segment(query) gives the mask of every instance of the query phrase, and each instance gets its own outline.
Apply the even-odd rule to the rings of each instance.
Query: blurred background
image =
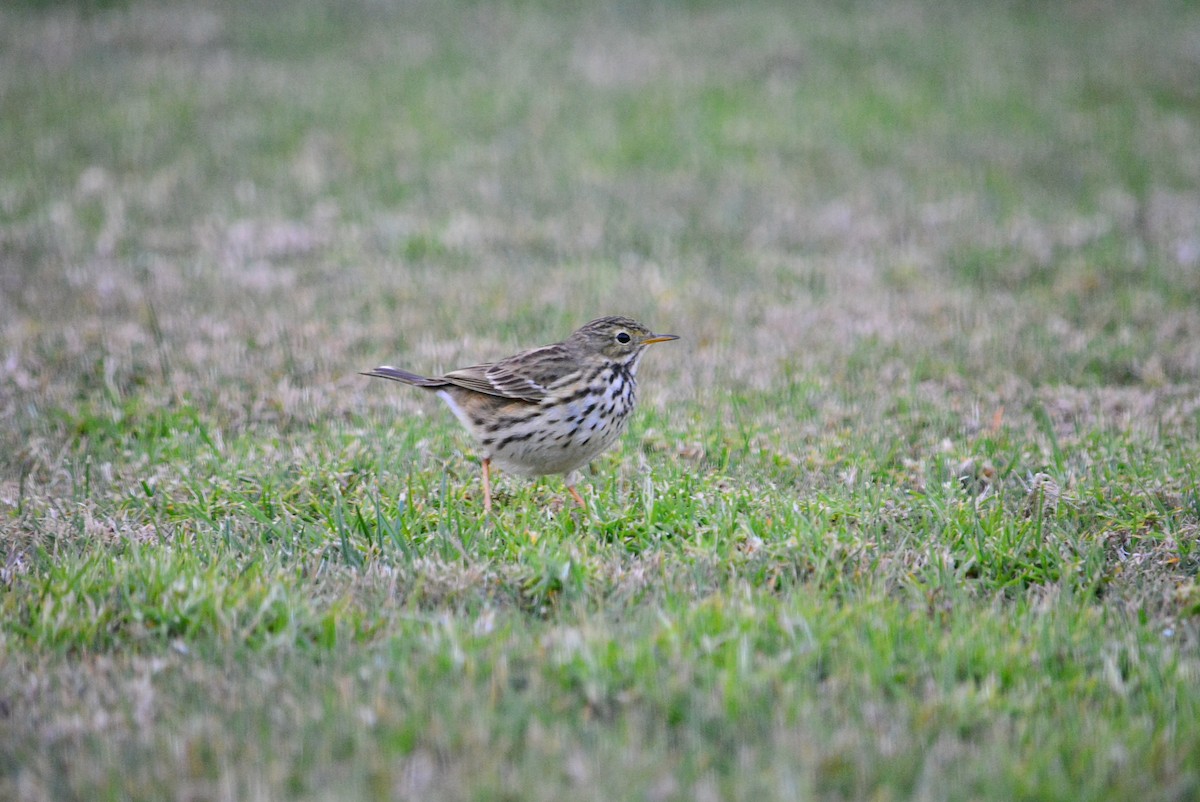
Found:
[[[924,398],[935,406],[932,440],[1004,417],[1020,426],[1031,399],[1041,399],[1059,421],[1194,422],[1200,304],[1200,10],[1193,2],[749,2],[223,2],[131,2],[17,2],[0,9],[0,457],[6,477],[39,468],[47,481],[60,447],[123,426],[154,426],[152,410],[184,403],[217,431],[280,430],[422,406],[412,395],[380,391],[355,373],[383,361],[430,373],[559,339],[591,317],[622,312],[685,340],[648,360],[645,395],[685,437],[695,420],[731,422],[772,432],[788,448],[840,422],[880,427]]]

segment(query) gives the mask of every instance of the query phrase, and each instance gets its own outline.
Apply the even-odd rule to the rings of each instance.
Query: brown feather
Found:
[[[377,367],[369,371],[361,372],[361,375],[387,379],[415,386],[433,389],[444,387],[449,383],[441,379],[425,377],[387,365]]]
[[[566,344],[559,343],[525,351],[497,362],[480,364],[449,372],[440,378],[445,381],[467,389],[492,395],[536,403],[545,400],[556,385],[572,379],[579,372],[573,368],[576,362]]]

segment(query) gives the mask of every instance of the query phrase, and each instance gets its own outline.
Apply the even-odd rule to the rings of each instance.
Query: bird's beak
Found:
[[[641,341],[641,345],[645,345],[675,340],[679,339],[679,335],[665,334],[652,334]]]

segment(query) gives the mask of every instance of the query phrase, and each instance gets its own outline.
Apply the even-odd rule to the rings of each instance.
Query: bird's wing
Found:
[[[446,374],[441,378],[456,385],[479,392],[502,397],[522,400],[536,403],[545,399],[553,387],[569,376],[574,370],[570,354],[562,344],[556,344],[526,351],[500,361],[463,368]]]

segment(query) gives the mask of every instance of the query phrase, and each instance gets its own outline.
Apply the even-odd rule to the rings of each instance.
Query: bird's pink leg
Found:
[[[490,513],[491,509],[490,457],[482,459],[482,477],[484,497],[484,503],[485,513]]]
[[[587,505],[581,495],[579,494],[574,485],[569,484],[566,488],[580,508],[587,509]]]

